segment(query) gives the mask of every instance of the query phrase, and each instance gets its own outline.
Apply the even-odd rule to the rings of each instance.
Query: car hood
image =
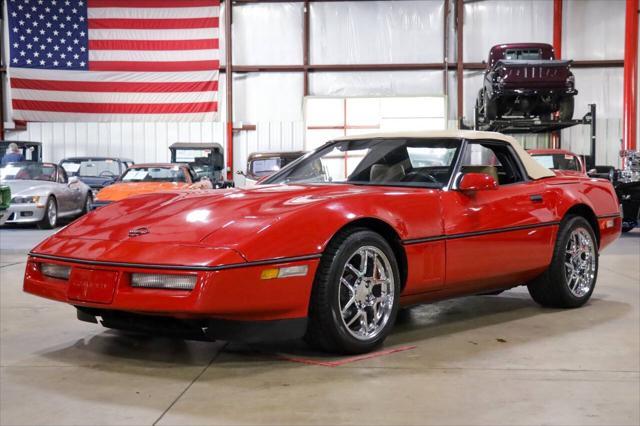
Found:
[[[97,200],[102,201],[119,201],[128,197],[136,195],[186,188],[189,184],[185,183],[167,182],[120,182],[106,187],[99,191],[96,197]]]
[[[54,184],[53,182],[40,181],[36,180],[14,180],[10,181],[2,181],[2,185],[10,186],[12,197],[19,195],[23,196],[28,195],[37,195],[49,192],[52,188]]]
[[[71,224],[33,250],[38,253],[78,258],[96,258],[106,260],[104,253],[121,253],[111,261],[130,261],[148,257],[149,253],[161,251],[163,255],[155,258],[173,259],[185,250],[199,250],[203,248],[232,250],[248,261],[279,257],[311,254],[320,251],[325,237],[336,230],[324,231],[323,226],[335,226],[330,220],[309,227],[308,239],[292,238],[292,232],[304,232],[314,215],[324,215],[327,209],[316,208],[320,204],[340,200],[344,201],[356,194],[369,192],[377,189],[345,185],[304,186],[266,185],[251,189],[180,191],[164,192],[128,198],[96,210]],[[331,212],[347,215],[336,208]],[[125,250],[117,247],[137,247]],[[319,237],[311,237],[313,232]]]

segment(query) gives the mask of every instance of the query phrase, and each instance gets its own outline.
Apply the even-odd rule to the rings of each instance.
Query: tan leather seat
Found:
[[[493,177],[496,182],[499,182],[497,168],[493,166],[463,166],[461,170],[463,174],[470,173],[482,173],[487,174]]]
[[[375,182],[379,183],[384,182],[400,182],[404,178],[405,174],[405,170],[402,164],[399,163],[392,166],[389,166],[381,164],[376,164],[371,167],[370,174],[370,182]]]

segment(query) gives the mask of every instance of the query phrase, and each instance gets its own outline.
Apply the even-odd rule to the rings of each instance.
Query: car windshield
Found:
[[[278,157],[273,157],[271,158],[265,158],[257,159],[252,161],[249,167],[249,173],[254,176],[259,178],[270,175],[280,170],[281,166],[282,159]]]
[[[179,167],[175,166],[176,167],[137,167],[129,169],[125,172],[121,178],[121,182],[187,182],[183,172]]]
[[[56,178],[56,169],[53,164],[31,163],[9,163],[0,167],[0,180],[4,181],[17,180],[29,180],[48,181],[55,182]]]
[[[538,60],[542,59],[541,50],[539,49],[509,49],[505,51],[505,59],[510,60]]]
[[[95,160],[88,159],[84,160],[64,160],[61,164],[69,176],[90,177],[100,177],[109,178],[118,177],[120,174],[120,170],[119,163],[115,160],[111,159]]]
[[[298,161],[290,164],[274,175],[263,182],[267,184],[295,183],[299,184],[342,183],[399,186],[417,186],[441,188],[447,184],[452,172],[452,167],[460,146],[460,141],[456,139],[368,139],[334,142],[319,148]]]
[[[532,156],[538,163],[545,167],[550,169],[559,170],[580,171],[581,169],[579,161],[574,155],[568,154],[538,154]]]

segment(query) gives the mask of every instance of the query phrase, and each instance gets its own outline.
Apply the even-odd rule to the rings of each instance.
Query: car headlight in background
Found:
[[[42,274],[48,277],[60,279],[64,280],[68,280],[71,272],[71,267],[62,265],[46,263],[40,263],[40,270]]]
[[[131,287],[164,289],[187,290],[193,290],[197,280],[197,275],[184,275],[162,274],[133,273],[131,276]]]
[[[17,196],[12,198],[11,203],[14,204],[34,204],[39,202],[40,198],[41,197],[37,196]]]

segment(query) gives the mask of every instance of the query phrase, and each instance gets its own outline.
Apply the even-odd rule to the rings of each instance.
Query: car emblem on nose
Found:
[[[147,234],[150,232],[148,228],[144,227],[139,227],[141,228],[137,228],[130,230],[129,229],[128,236],[131,237],[135,237]]]

